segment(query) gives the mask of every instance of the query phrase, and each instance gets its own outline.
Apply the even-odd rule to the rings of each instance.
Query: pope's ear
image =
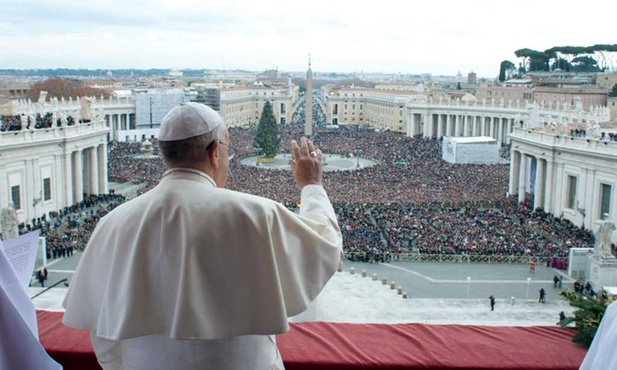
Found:
[[[218,140],[216,140],[212,145],[208,152],[208,157],[210,162],[212,166],[216,169],[220,166],[220,145]]]

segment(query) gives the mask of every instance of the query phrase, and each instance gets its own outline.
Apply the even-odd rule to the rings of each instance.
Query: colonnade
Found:
[[[134,129],[136,128],[136,124],[135,113],[127,113],[119,113],[115,114],[111,113],[105,115],[105,120],[107,127],[110,127],[110,132],[108,135],[108,141],[119,140],[118,131],[124,131]]]
[[[410,117],[410,126],[408,130],[408,135],[422,135],[425,137],[435,137],[440,138],[443,136],[466,137],[485,136],[495,138],[499,144],[509,144],[510,142],[508,135],[512,133],[515,122],[515,118],[509,118],[489,116],[484,113],[481,115],[457,114],[427,113],[423,114],[417,113],[412,113]]]
[[[536,156],[513,148],[511,154],[511,159],[509,183],[509,194],[518,196],[519,203],[525,200],[527,183],[533,180],[533,209],[541,208],[548,212],[553,212],[553,196],[552,192],[554,179],[555,163],[548,158],[544,158],[542,154]],[[535,171],[528,171],[527,163],[530,158],[533,165],[535,161]],[[535,176],[529,180],[528,176]]]
[[[90,194],[98,194],[107,193],[108,189],[107,158],[107,143],[101,143],[99,145],[71,151],[65,155],[66,193],[66,205],[70,205],[83,201],[83,193]]]
[[[119,114],[106,114],[105,119],[107,126],[111,128],[113,132],[120,130],[128,130],[135,127],[135,113],[121,113]]]

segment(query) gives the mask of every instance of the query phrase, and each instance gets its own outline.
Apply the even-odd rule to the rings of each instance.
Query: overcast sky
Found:
[[[586,46],[601,43],[617,43],[617,27],[614,18],[617,13],[617,1],[606,0],[566,1],[521,0],[508,2],[500,0],[354,1],[328,0],[299,1],[249,0],[142,0],[104,0],[76,1],[0,0],[0,68],[187,68],[264,70],[278,67],[282,71],[306,70],[308,53],[313,54],[313,71],[348,72],[431,73],[437,75],[452,75],[474,71],[484,78],[497,76],[501,60],[507,59],[518,64],[514,51],[521,48],[541,50],[563,45]]]

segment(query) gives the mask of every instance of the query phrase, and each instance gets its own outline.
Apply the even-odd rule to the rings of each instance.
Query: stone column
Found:
[[[107,156],[107,145],[108,144],[104,143],[99,145],[97,149],[98,151],[98,163],[97,167],[98,171],[98,182],[99,180],[98,189],[100,194],[104,194],[108,192],[108,179]]]
[[[511,162],[510,169],[509,188],[509,192],[511,196],[518,193],[518,181],[520,162],[520,152],[519,152],[511,148]]]
[[[460,128],[460,116],[456,115],[453,115],[454,123],[454,135],[452,136],[456,137],[459,136]]]
[[[438,122],[437,137],[438,139],[444,136],[443,130],[444,122],[444,118],[442,114],[439,114],[438,117]]]
[[[461,136],[466,137],[468,132],[468,119],[467,115],[463,115],[462,118],[462,123],[463,131]]]
[[[430,117],[431,116],[427,113],[422,115],[423,126],[422,135],[424,137],[428,137],[429,135]]]
[[[518,201],[519,203],[524,201],[525,200],[526,186],[526,162],[527,156],[525,153],[521,153],[521,157],[519,171],[518,194]]]
[[[65,175],[64,179],[65,183],[65,207],[73,205],[74,200],[73,193],[74,189],[73,182],[73,161],[72,152],[68,152],[70,153],[65,154]]]
[[[494,117],[488,117],[488,121],[489,127],[490,137],[495,138],[496,138],[495,134],[495,130]]]
[[[88,149],[90,162],[88,165],[89,169],[89,173],[90,181],[89,189],[92,194],[99,194],[99,190],[98,167],[98,152],[95,146]]]
[[[497,120],[497,141],[500,147],[502,145],[503,141],[503,127],[501,118],[496,118]]]
[[[107,121],[107,125],[110,129],[110,136],[111,140],[115,140],[116,135],[115,134],[115,130],[113,124],[113,119],[111,114],[107,115],[106,114]]]
[[[452,133],[452,119],[451,121],[452,115],[450,114],[449,113],[446,117],[446,136],[453,136]]]
[[[73,152],[74,168],[73,173],[74,195],[74,202],[77,203],[82,201],[83,199],[83,154],[81,150],[76,150],[78,151]]]
[[[547,160],[546,167],[546,178],[544,200],[544,204],[543,209],[547,212],[554,213],[552,198],[553,196],[553,190],[555,186],[554,181],[554,174],[555,166],[553,162]]]
[[[510,139],[510,133],[512,132],[513,120],[514,119],[507,119],[506,130],[507,135],[506,136],[506,144],[510,144],[511,140]]]
[[[535,184],[534,189],[535,187],[534,202],[534,210],[537,208],[543,208],[544,206],[544,160],[536,157],[536,165]]]

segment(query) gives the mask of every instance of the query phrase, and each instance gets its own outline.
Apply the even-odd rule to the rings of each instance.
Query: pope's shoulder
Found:
[[[124,218],[129,219],[141,215],[146,211],[161,210],[165,208],[176,208],[180,207],[193,208],[199,208],[199,205],[203,205],[204,211],[209,204],[220,206],[224,204],[225,208],[234,207],[250,208],[254,207],[261,208],[274,208],[285,207],[280,203],[270,199],[250,194],[227,189],[208,186],[182,188],[184,187],[161,187],[160,185],[147,192],[120,205],[111,211],[104,217],[100,220],[99,224],[103,225],[109,220],[115,219],[116,220]]]

